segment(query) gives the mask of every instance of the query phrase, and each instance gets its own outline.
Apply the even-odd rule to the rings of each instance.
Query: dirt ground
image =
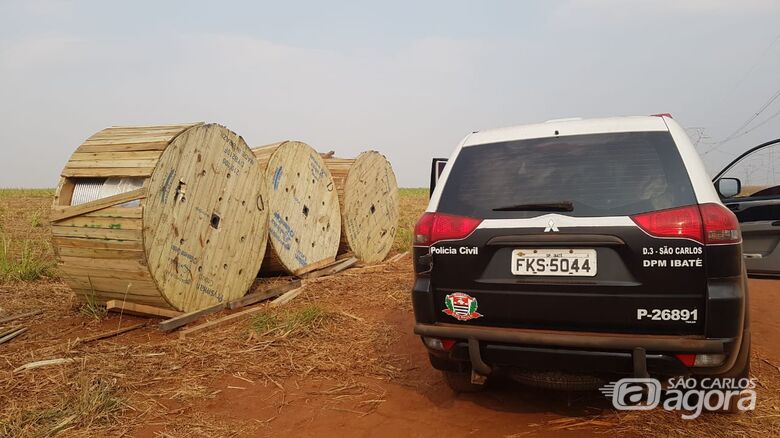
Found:
[[[99,315],[84,311],[61,279],[0,283],[0,318],[41,308],[42,314],[18,322],[30,330],[0,348],[0,436],[127,436],[150,437],[221,436],[371,436],[586,436],[612,434],[631,436],[780,436],[780,323],[775,315],[780,305],[780,280],[750,279],[753,338],[753,373],[758,383],[757,411],[735,415],[705,414],[693,421],[682,420],[677,412],[617,412],[599,392],[572,393],[535,390],[506,381],[497,381],[481,394],[457,395],[448,390],[439,373],[430,367],[423,345],[412,332],[413,319],[409,297],[412,279],[409,256],[394,262],[372,267],[356,268],[306,284],[303,294],[284,307],[265,307],[259,315],[181,340],[176,333],[164,334],[155,327],[158,321],[117,314]],[[407,228],[425,204],[422,191],[402,198]],[[91,336],[146,321],[148,326],[117,337],[89,342],[78,341]],[[69,358],[70,363],[14,373],[15,368],[35,360]],[[28,221],[26,214],[10,213],[6,202],[3,230],[25,228],[11,222]],[[33,210],[47,201],[32,197],[25,202],[13,201],[13,205]],[[207,321],[224,316],[224,312],[203,319]]]

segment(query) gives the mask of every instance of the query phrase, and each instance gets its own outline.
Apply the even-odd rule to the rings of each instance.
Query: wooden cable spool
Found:
[[[336,257],[339,245],[341,222],[338,206],[338,199],[331,175],[323,160],[315,150],[305,143],[296,141],[285,141],[253,149],[256,158],[265,172],[265,180],[268,188],[269,242],[261,272],[285,272],[300,275],[331,263]]]
[[[366,151],[354,159],[326,158],[325,162],[333,177],[340,203],[342,234],[339,253],[353,252],[360,261],[370,264],[384,260],[391,248],[395,238],[399,216],[399,203],[397,182],[391,164],[383,155],[375,151]]]
[[[102,303],[115,299],[189,312],[238,298],[246,293],[259,271],[266,245],[268,211],[266,205],[267,192],[260,166],[243,138],[219,124],[189,124],[167,126],[107,128],[94,134],[77,149],[65,166],[55,197],[52,214],[53,241],[60,269],[66,282],[81,299]]]

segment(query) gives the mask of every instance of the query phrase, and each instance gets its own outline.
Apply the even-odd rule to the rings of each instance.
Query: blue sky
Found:
[[[762,123],[760,127],[708,151],[738,128],[780,89],[780,4],[772,1],[638,1],[600,0],[529,2],[487,1],[371,2],[210,2],[8,1],[0,1],[0,123],[0,187],[53,187],[64,162],[83,139],[106,126],[201,121],[222,123],[256,146],[286,139],[304,140],[320,150],[335,150],[340,156],[353,156],[365,149],[379,149],[392,161],[401,186],[425,186],[431,156],[447,156],[465,134],[474,130],[576,116],[589,117],[669,112],[695,136],[706,135],[697,146],[711,169],[750,146],[780,136],[780,107],[780,98],[742,132]]]

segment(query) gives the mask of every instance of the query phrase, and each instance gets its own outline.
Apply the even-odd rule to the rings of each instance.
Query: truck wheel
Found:
[[[486,385],[483,384],[477,384],[471,383],[471,372],[464,372],[442,371],[443,376],[448,386],[456,393],[473,393],[482,391]]]

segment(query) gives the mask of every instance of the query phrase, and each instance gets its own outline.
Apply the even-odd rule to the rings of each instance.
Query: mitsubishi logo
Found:
[[[544,230],[545,233],[550,232],[559,232],[559,230],[552,219],[550,219],[548,223],[546,228]]]

